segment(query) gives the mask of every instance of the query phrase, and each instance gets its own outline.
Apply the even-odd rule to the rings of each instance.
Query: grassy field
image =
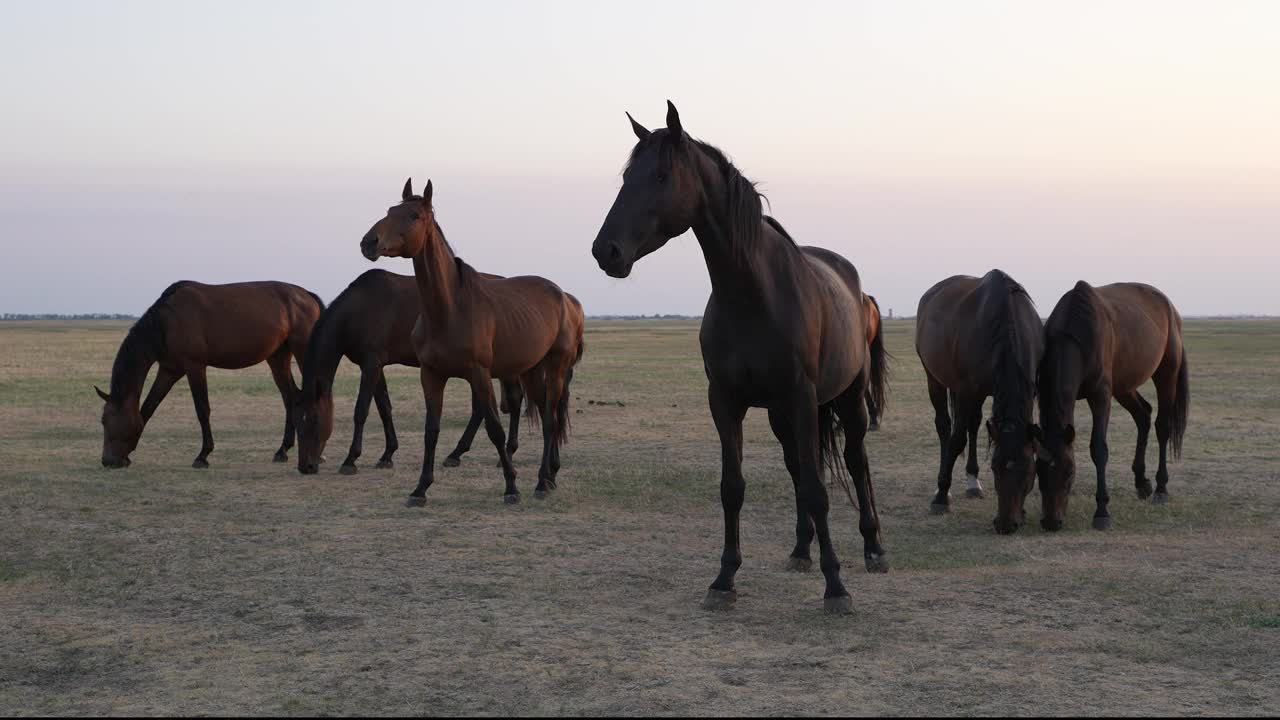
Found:
[[[335,474],[349,438],[356,374],[345,366],[339,382],[338,425],[319,476],[269,462],[279,440],[283,414],[267,368],[209,372],[215,449],[209,471],[192,470],[200,435],[184,380],[154,417],[127,471],[101,468],[100,404],[91,385],[104,385],[127,323],[0,323],[0,709],[5,714],[313,713],[658,714],[818,713],[825,714],[1273,714],[1280,710],[1280,322],[1187,322],[1193,399],[1184,460],[1173,465],[1168,506],[1141,503],[1132,493],[1133,425],[1117,405],[1111,429],[1113,531],[1090,530],[1094,474],[1084,447],[1067,529],[1048,535],[1035,522],[1009,538],[992,533],[995,499],[957,500],[949,517],[928,515],[938,456],[933,421],[908,322],[888,322],[889,350],[897,356],[885,426],[868,444],[892,573],[864,575],[853,508],[838,503],[832,524],[857,612],[843,619],[821,613],[822,576],[784,571],[794,532],[793,490],[762,411],[748,414],[740,600],[731,613],[707,613],[699,607],[721,551],[718,451],[693,322],[589,323],[586,353],[573,385],[574,430],[554,497],[533,500],[540,440],[526,423],[516,460],[524,502],[504,507],[500,473],[483,432],[461,468],[439,471],[425,510],[402,507],[419,471],[423,409],[415,370],[388,371],[401,441],[395,470],[373,470],[383,440],[375,419],[368,426],[361,475]],[[442,448],[452,447],[466,419],[467,395],[457,380],[449,388]],[[1088,438],[1087,410],[1079,406],[1076,424]]]

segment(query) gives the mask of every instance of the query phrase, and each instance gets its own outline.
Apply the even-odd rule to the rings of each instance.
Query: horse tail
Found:
[[[818,406],[818,421],[820,456],[821,462],[831,474],[829,480],[831,484],[840,486],[848,498],[851,505],[857,507],[849,483],[849,478],[839,441],[843,428],[831,404]]]
[[[1172,453],[1175,458],[1181,458],[1183,439],[1187,423],[1189,407],[1189,389],[1188,368],[1185,347],[1181,351],[1179,372],[1177,377],[1175,395],[1172,411],[1170,434]]]
[[[564,445],[567,441],[571,427],[569,408],[570,385],[573,375],[573,367],[569,367],[562,387],[562,391],[556,407],[556,417],[555,440],[557,446]]]
[[[868,385],[868,391],[879,411],[883,416],[887,403],[889,368],[889,360],[892,356],[886,351],[883,335],[883,322],[879,328],[869,347],[870,355],[870,375]]]

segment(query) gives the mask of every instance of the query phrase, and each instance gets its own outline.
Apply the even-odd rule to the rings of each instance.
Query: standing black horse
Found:
[[[798,520],[790,567],[804,570],[810,565],[809,546],[816,532],[825,582],[824,609],[836,613],[852,612],[852,602],[842,582],[828,524],[829,499],[821,478],[824,462],[843,477],[836,436],[842,424],[846,437],[843,461],[857,493],[866,570],[883,573],[889,566],[881,541],[864,442],[868,421],[863,395],[869,387],[878,406],[884,407],[884,343],[867,344],[866,315],[858,272],[846,259],[825,249],[798,246],[777,221],[763,215],[756,187],[718,150],[685,134],[675,107],[668,102],[667,127],[652,132],[630,120],[638,140],[623,175],[623,185],[593,245],[593,255],[608,276],[626,278],[636,261],[692,227],[701,247],[712,284],[700,335],[711,413],[720,438],[722,453],[721,495],[725,524],[725,543],[720,573],[711,586],[704,607],[730,608],[736,599],[734,577],[740,565],[739,516],[745,490],[742,468],[742,422],[748,407],[765,407],[795,486]]]
[[[356,474],[356,461],[362,454],[363,429],[368,416],[370,401],[374,402],[385,431],[385,449],[375,467],[390,468],[398,445],[383,367],[390,364],[420,366],[409,336],[418,317],[418,293],[415,277],[371,269],[358,277],[323,312],[311,332],[306,358],[302,365],[302,387],[295,404],[298,444],[298,471],[304,474],[315,473],[333,428],[333,380],[343,356],[361,368],[361,377],[354,413],[354,429],[350,450],[339,469],[342,474]],[[515,455],[518,443],[518,426],[523,395],[519,383],[502,381],[501,410],[511,414],[510,429],[506,442],[508,455]],[[446,467],[458,466],[462,455],[470,449],[484,414],[474,412],[455,450],[443,461]]]
[[[993,448],[991,467],[998,497],[998,511],[993,525],[999,534],[1013,533],[1024,521],[1023,501],[1034,485],[1039,432],[1033,418],[1037,368],[1044,351],[1043,327],[1033,303],[1022,286],[1000,270],[992,270],[980,279],[969,276],[953,276],[934,285],[922,296],[917,311],[916,349],[925,371],[941,449],[937,488],[931,507],[936,514],[948,511],[953,466],[969,437],[969,496],[981,496],[975,438],[986,397],[993,397],[992,415],[987,427]]]

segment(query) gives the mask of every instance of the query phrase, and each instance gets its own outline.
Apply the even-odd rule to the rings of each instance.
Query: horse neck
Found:
[[[698,173],[702,181],[702,204],[691,227],[700,245],[709,274],[714,296],[739,302],[762,299],[769,280],[762,274],[762,263],[740,251],[738,244],[746,239],[735,237],[729,202],[729,190],[723,173],[711,159],[698,153]],[[752,253],[761,253],[764,246],[762,242],[759,247],[751,248]],[[763,216],[757,222],[764,223]]]
[[[452,312],[457,291],[457,283],[455,257],[447,244],[433,214],[422,250],[412,256],[423,316],[434,326],[439,327],[445,325]]]
[[[139,403],[145,379],[150,369],[158,360],[158,352],[153,342],[131,330],[120,346],[112,368],[110,395],[127,407],[131,405],[137,407]]]
[[[1074,407],[1084,375],[1083,355],[1081,349],[1074,340],[1063,337],[1058,339],[1045,351],[1046,384],[1041,389],[1041,424],[1046,434],[1055,436],[1074,420]]]
[[[314,397],[315,388],[331,388],[338,367],[346,349],[342,341],[345,336],[346,327],[345,318],[345,305],[338,306],[336,301],[328,312],[324,322],[316,323],[303,365],[302,374],[302,387],[305,397]]]

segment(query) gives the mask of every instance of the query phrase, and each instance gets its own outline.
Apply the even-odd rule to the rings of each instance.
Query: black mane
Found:
[[[190,281],[178,281],[167,287],[158,298],[133,325],[119,348],[113,364],[109,395],[114,401],[121,402],[135,386],[139,391],[149,369],[166,351],[166,340],[163,320],[160,316],[172,295]]]
[[[1047,328],[1047,336],[1051,338],[1060,337],[1070,338],[1084,350],[1093,349],[1097,340],[1098,317],[1094,301],[1093,288],[1084,281],[1078,281],[1065,298],[1066,303],[1063,314],[1054,313]]]
[[[1009,423],[1013,424],[1009,439],[1020,442],[1024,436],[1024,410],[1036,397],[1037,369],[1034,358],[1028,357],[1022,352],[1018,339],[1021,329],[1014,314],[1014,297],[1021,295],[1034,305],[1024,287],[1004,273],[996,270],[1005,290],[993,298],[999,304],[989,340],[996,363],[996,381],[993,390],[992,416],[998,424],[991,440],[993,449],[999,456],[1001,436],[1006,435],[1004,428]]]

